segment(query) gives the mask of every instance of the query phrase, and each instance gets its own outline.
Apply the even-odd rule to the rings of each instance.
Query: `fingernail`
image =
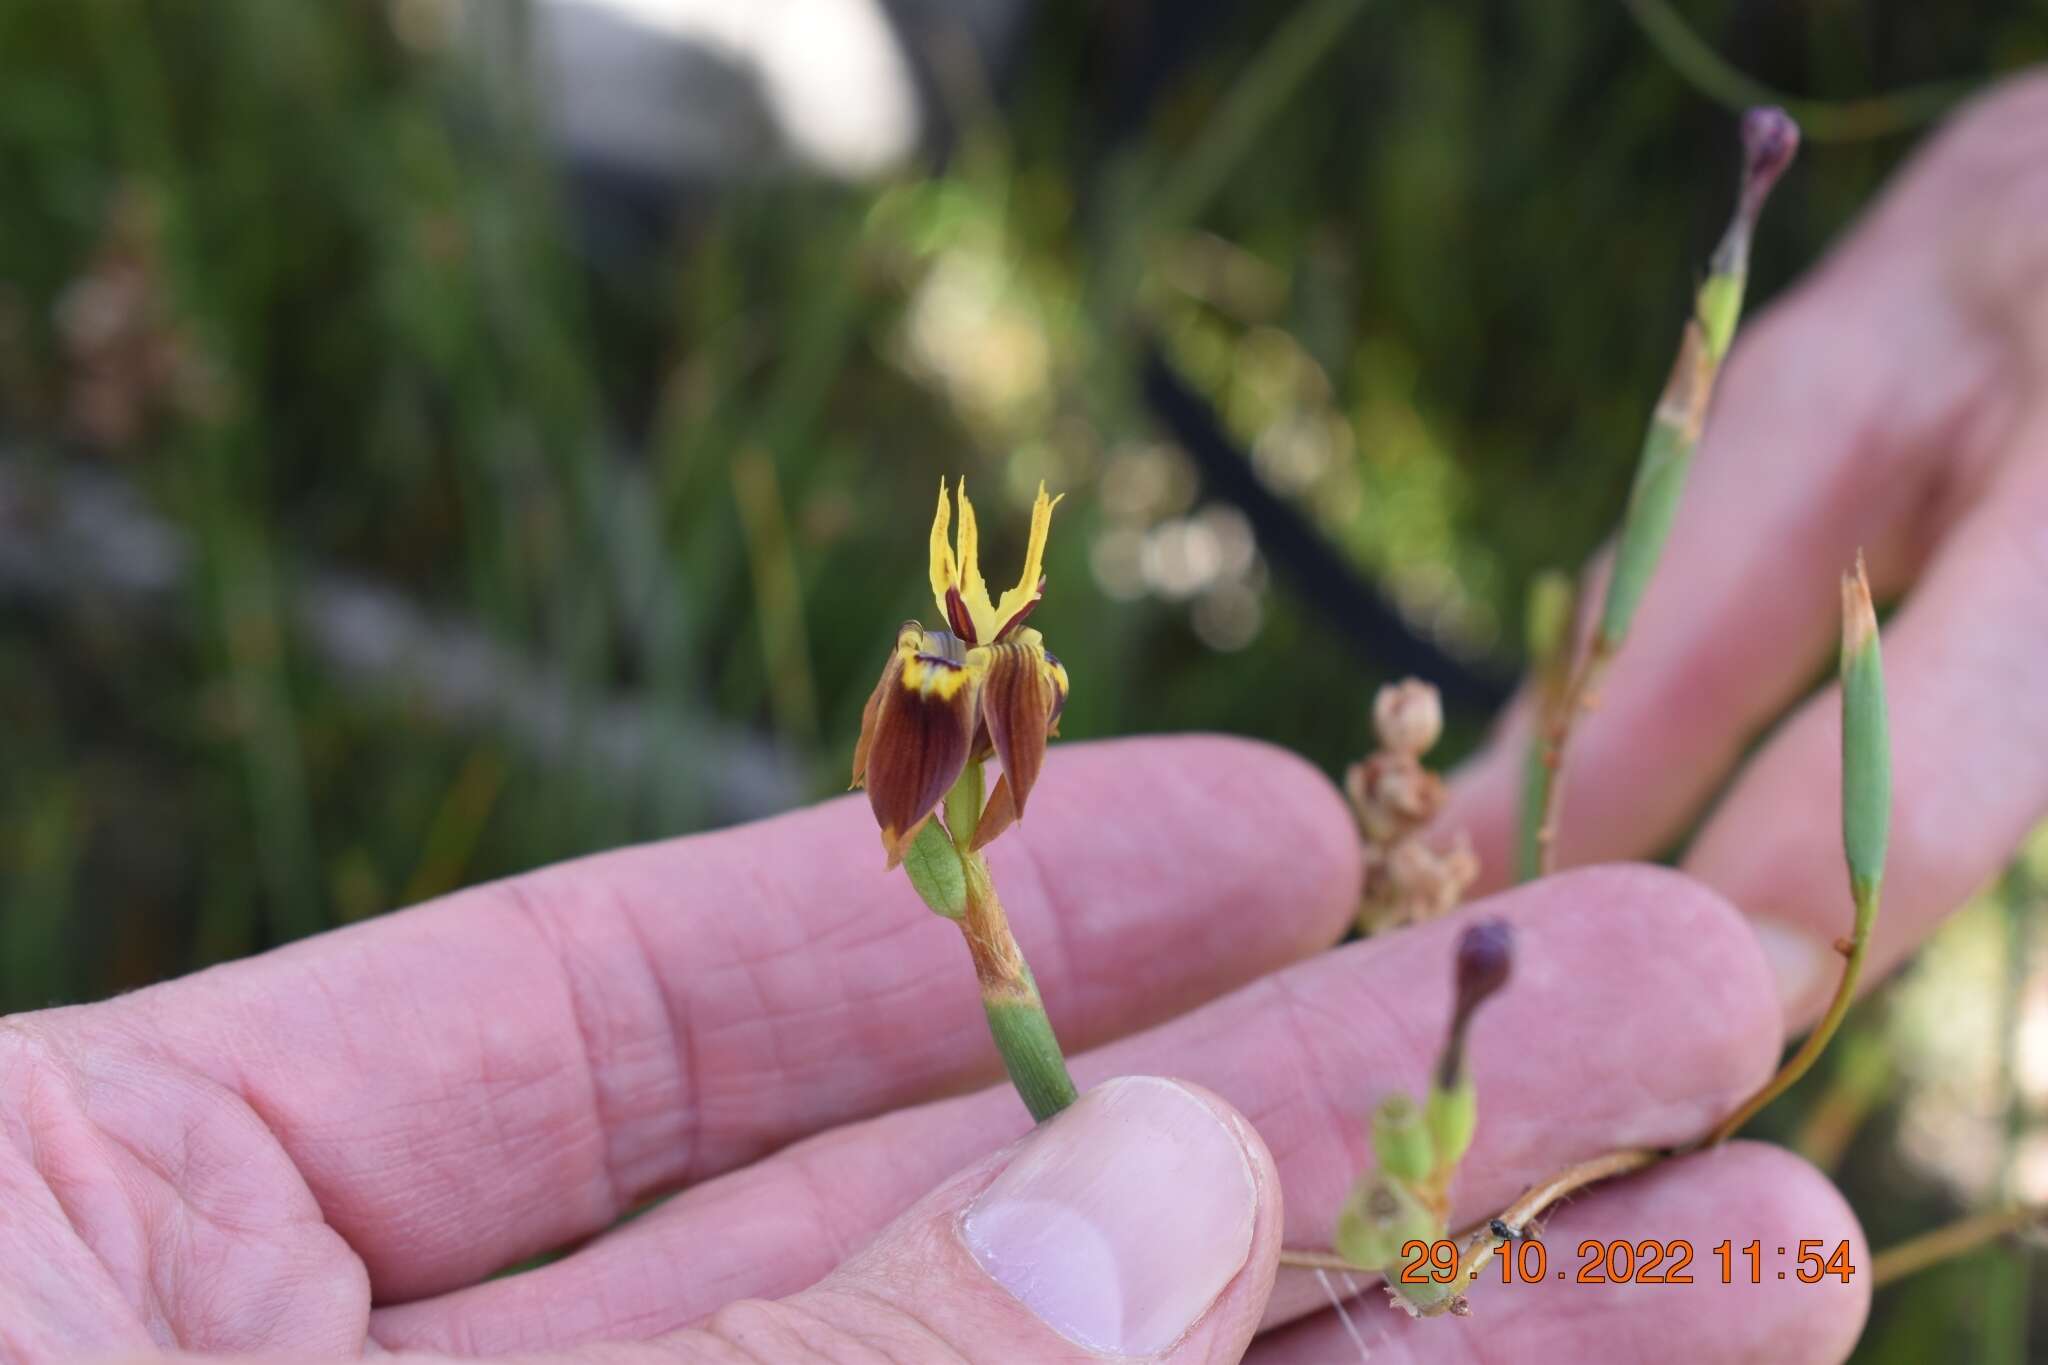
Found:
[[[1777,920],[1758,918],[1751,922],[1776,979],[1779,996],[1789,1023],[1797,1024],[1811,1006],[1833,964],[1839,960],[1833,949],[1806,931]]]
[[[1253,1166],[1240,1137],[1212,1107],[1181,1086],[1160,1078],[1127,1076],[1098,1086],[1035,1133],[964,1215],[963,1239],[980,1266],[1039,1319],[1071,1341],[1095,1351],[1141,1356],[1163,1352],[1193,1327],[1246,1262],[1253,1235],[1258,1194]]]

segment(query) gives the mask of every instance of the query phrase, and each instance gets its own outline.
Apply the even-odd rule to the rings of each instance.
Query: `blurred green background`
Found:
[[[1432,650],[1459,691],[1452,748],[1469,745],[1520,656],[1520,598],[1534,572],[1579,561],[1612,523],[1694,272],[1720,229],[1734,180],[1733,118],[1620,7],[1583,1],[1020,4],[994,39],[909,2],[891,11],[924,118],[916,152],[894,169],[832,176],[735,131],[728,161],[677,173],[566,146],[550,116],[538,16],[510,0],[0,0],[0,1008],[93,998],[571,854],[720,824],[834,792],[895,622],[926,613],[925,536],[940,475],[968,475],[1002,580],[1037,480],[1063,491],[1040,620],[1075,679],[1067,737],[1207,727],[1274,739],[1335,773],[1366,748],[1374,684]],[[1863,1006],[1821,1074],[1766,1119],[1839,1175],[1880,1246],[2016,1191],[2040,1197],[2048,1151],[2030,1108],[2048,1097],[2048,1001],[2036,933],[2044,865],[1966,911],[1923,963]],[[1954,78],[1967,87],[2048,55],[2048,9],[2028,4],[1686,2],[1683,18],[1737,66],[1778,87],[1831,101]],[[2027,1360],[2029,1259],[2000,1249],[1925,1275],[1882,1299],[1860,1361]],[[1913,128],[1811,146],[1765,218],[1752,296],[1762,301],[1822,254],[1914,142]],[[1172,436],[1146,372],[1155,351],[1273,509],[1259,528]],[[1293,566],[1333,549],[1343,581],[1305,582]]]

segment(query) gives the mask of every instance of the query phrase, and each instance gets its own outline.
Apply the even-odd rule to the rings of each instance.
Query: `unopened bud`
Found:
[[[1457,947],[1455,977],[1458,1013],[1469,1014],[1481,1002],[1504,986],[1512,970],[1513,931],[1505,920],[1482,920],[1461,933]]]
[[[1390,1177],[1413,1184],[1428,1180],[1435,1166],[1435,1156],[1430,1133],[1421,1108],[1406,1094],[1396,1092],[1383,1099],[1373,1115],[1372,1137],[1380,1169]]]
[[[1749,109],[1743,117],[1740,132],[1744,153],[1742,193],[1752,216],[1795,156],[1800,140],[1799,127],[1786,110],[1775,106],[1761,106]]]
[[[1505,985],[1511,972],[1513,956],[1513,932],[1506,921],[1486,919],[1465,929],[1458,939],[1454,977],[1455,1000],[1448,1038],[1437,1071],[1437,1087],[1445,1091],[1455,1087],[1463,1074],[1465,1039],[1472,1017],[1481,1004]]]
[[[1859,933],[1868,932],[1864,921],[1875,914],[1877,891],[1884,873],[1891,803],[1890,747],[1884,680],[1875,612],[1865,567],[1860,554],[1853,575],[1845,575],[1842,585],[1843,611],[1840,667],[1842,730],[1842,778],[1841,799],[1844,848],[1857,909]]]
[[[1741,124],[1743,157],[1737,207],[1710,264],[1710,275],[1725,278],[1730,299],[1717,300],[1701,310],[1708,329],[1709,352],[1717,362],[1726,351],[1739,305],[1742,277],[1746,275],[1750,244],[1755,226],[1770,192],[1794,158],[1799,144],[1799,128],[1786,111],[1775,106],[1749,109]]]
[[[1381,743],[1388,751],[1419,757],[1433,747],[1441,735],[1443,718],[1440,696],[1434,687],[1420,680],[1411,678],[1379,688],[1374,705],[1374,724]]]

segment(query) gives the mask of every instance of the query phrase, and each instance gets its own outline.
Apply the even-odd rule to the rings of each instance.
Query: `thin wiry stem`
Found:
[[[1870,1273],[1873,1289],[1881,1289],[1934,1266],[1969,1253],[2003,1237],[2042,1227],[2048,1215],[2036,1208],[2014,1208],[1970,1217],[1914,1238],[1876,1255]]]
[[[1734,109],[1760,104],[1783,105],[1815,140],[1827,142],[1866,140],[1899,133],[1933,121],[1967,94],[1972,83],[1959,81],[1912,86],[1877,95],[1845,100],[1803,99],[1787,95],[1738,70],[1689,27],[1683,16],[1666,0],[1624,0],[1629,12],[1648,40],[1687,83],[1718,103]]]
[[[1855,993],[1868,947],[1870,923],[1874,920],[1876,907],[1874,894],[1866,907],[1859,902],[1856,933],[1846,946],[1844,969],[1826,1013],[1793,1056],[1780,1067],[1775,1076],[1717,1126],[1702,1145],[1711,1146],[1727,1141],[1769,1104],[1796,1084],[1811,1068],[1829,1044],[1854,1001]]]

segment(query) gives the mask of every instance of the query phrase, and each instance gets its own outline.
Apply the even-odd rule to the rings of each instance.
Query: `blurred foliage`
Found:
[[[899,619],[926,612],[923,539],[940,474],[971,478],[999,564],[1018,546],[1022,502],[1041,477],[1063,491],[1040,620],[1075,677],[1069,738],[1203,726],[1275,739],[1333,771],[1366,747],[1373,662],[1274,582],[1238,513],[1212,503],[1139,404],[1134,323],[1143,318],[1276,489],[1382,587],[1419,632],[1502,672],[1516,665],[1521,593],[1539,569],[1578,563],[1613,521],[1692,277],[1723,217],[1734,173],[1733,120],[1676,76],[1616,7],[1573,0],[1446,8],[1410,0],[1044,8],[1003,79],[940,64],[953,135],[931,167],[867,187],[752,176],[682,197],[646,252],[593,245],[582,188],[551,160],[532,105],[516,8],[477,45],[423,23],[436,6],[371,0],[0,0],[0,465],[41,488],[82,469],[132,485],[190,555],[169,596],[136,606],[85,581],[41,597],[0,596],[0,1007],[98,997],[475,880],[724,818],[731,765],[769,754],[800,776],[790,800],[839,788],[860,708]],[[298,604],[334,573],[383,585],[435,621],[466,623],[593,710],[623,699],[743,746],[646,745],[627,776],[324,667]],[[1992,3],[1775,6],[1687,3],[1697,29],[1754,77],[1820,99],[2005,70],[2048,53],[2048,13]],[[1760,303],[1823,253],[1912,144],[1899,137],[1811,149],[1765,220],[1753,286]],[[1955,1196],[1898,1153],[1899,1097],[1848,1085],[1772,1112],[1784,1135],[1849,1094],[1841,1174],[1880,1243],[1936,1221]],[[2021,1322],[2026,1288],[1960,1264],[1883,1303],[1866,1359],[1933,1360],[1992,1310]],[[1996,922],[2022,925],[2035,900],[2012,892]]]

